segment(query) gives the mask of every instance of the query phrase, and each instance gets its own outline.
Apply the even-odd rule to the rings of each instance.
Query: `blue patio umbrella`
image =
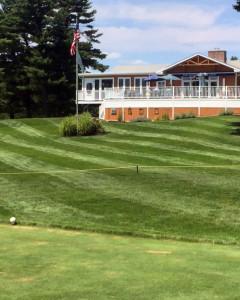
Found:
[[[156,81],[163,80],[161,78],[154,74],[155,75],[148,76],[150,77],[144,78],[143,82],[144,81]]]
[[[170,83],[172,87],[172,81],[175,80],[182,80],[177,77],[171,74],[169,74],[167,75],[161,76],[160,79],[166,80],[170,80]]]
[[[169,75],[166,75],[159,77],[160,79],[167,80],[182,80],[177,77],[171,74],[167,74]]]
[[[198,75],[200,79],[200,86],[205,86],[205,77],[209,75],[206,73],[199,73]]]

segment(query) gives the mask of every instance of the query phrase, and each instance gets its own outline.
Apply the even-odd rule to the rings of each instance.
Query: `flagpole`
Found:
[[[76,120],[77,132],[77,136],[78,134],[78,55],[77,57],[78,51],[78,38],[76,41],[76,55],[75,53],[76,59]],[[76,16],[76,21],[78,24],[78,13]]]

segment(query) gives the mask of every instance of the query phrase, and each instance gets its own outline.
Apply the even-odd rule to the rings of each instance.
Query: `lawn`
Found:
[[[40,119],[8,120],[0,121],[0,223],[7,224],[10,217],[15,215],[20,225],[33,225],[123,234],[146,237],[163,238],[190,241],[207,241],[216,243],[239,244],[240,240],[239,230],[240,202],[240,135],[240,117],[211,117],[205,118],[172,121],[157,123],[106,123],[107,134],[92,137],[66,138],[60,137],[58,129],[60,119]],[[138,164],[140,173],[135,172]]]
[[[0,123],[0,299],[187,299],[239,299],[240,245],[239,225],[240,221],[240,118],[229,116],[181,120],[156,123],[109,123],[105,125],[108,134],[89,137],[64,138],[59,135],[59,119],[5,120]],[[18,226],[13,227],[7,225],[11,216],[17,217]]]
[[[96,299],[100,300],[111,299],[149,299],[153,300],[164,299],[175,300],[198,299],[239,299],[240,289],[239,285],[240,259],[239,246],[228,246],[158,240],[83,232],[17,226],[13,228],[1,225],[0,230],[0,299],[22,299],[26,300],[33,299]]]

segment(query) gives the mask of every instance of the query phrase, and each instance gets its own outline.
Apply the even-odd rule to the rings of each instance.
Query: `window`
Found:
[[[119,88],[123,88],[124,84],[124,83],[123,79],[119,79],[118,84]]]
[[[100,82],[97,78],[97,80],[95,80],[95,90],[99,90],[100,84]]]
[[[102,79],[102,90],[104,90],[106,88],[112,88],[113,86],[113,79]]]
[[[141,97],[147,96],[146,95],[146,83],[148,82],[144,81],[144,78],[146,77],[135,77],[134,80],[134,88],[136,95],[136,96]]]
[[[128,108],[128,115],[132,115],[132,109],[130,108]]]
[[[125,80],[125,86],[126,88],[130,88],[130,79],[128,78],[126,79]]]
[[[136,77],[134,78],[135,84],[135,88],[145,88],[146,86],[146,81],[144,81],[144,78],[146,77]]]
[[[155,108],[155,115],[159,115],[159,109],[157,108]]]
[[[93,84],[91,83],[87,83],[86,87],[87,91],[87,94],[91,94],[91,92],[93,88]]]
[[[142,79],[138,78],[135,78],[135,86],[136,88],[140,88],[141,86],[141,81],[140,80]]]
[[[117,115],[117,113],[116,109],[111,109],[111,115]]]
[[[131,86],[131,79],[129,78],[118,78],[118,87],[121,88],[125,88],[129,89]]]
[[[139,111],[139,115],[143,115],[144,110],[142,109],[144,108],[140,108]]]

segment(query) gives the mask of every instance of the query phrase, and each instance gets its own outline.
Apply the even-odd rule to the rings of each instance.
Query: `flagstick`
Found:
[[[76,116],[77,134],[78,136],[78,55],[77,57],[78,50],[78,40],[76,40],[76,51],[75,49],[76,53],[75,51],[76,61]],[[77,20],[78,18],[78,13],[77,15]]]

